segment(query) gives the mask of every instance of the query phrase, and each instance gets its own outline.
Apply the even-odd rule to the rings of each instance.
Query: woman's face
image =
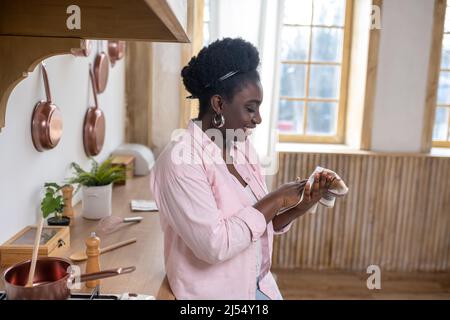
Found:
[[[226,129],[232,129],[236,130],[236,139],[241,141],[245,140],[247,136],[251,134],[253,129],[262,121],[259,109],[263,99],[263,91],[260,81],[256,82],[250,81],[240,90],[236,92],[232,100],[233,101],[223,101],[222,113],[225,119],[225,125],[221,128],[224,135]]]

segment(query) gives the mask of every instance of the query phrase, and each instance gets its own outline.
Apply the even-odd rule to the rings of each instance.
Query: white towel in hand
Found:
[[[341,178],[333,171],[329,169],[323,168],[318,165],[309,178],[308,182],[312,188],[315,174],[318,173],[325,172],[332,175],[335,179],[330,189],[328,189],[327,193],[323,195],[323,197],[314,206],[310,208],[308,212],[315,213],[317,209],[318,204],[320,203],[325,206],[330,208],[334,206],[335,198],[343,196],[348,193],[348,188]],[[303,198],[304,193],[303,191],[300,202]]]

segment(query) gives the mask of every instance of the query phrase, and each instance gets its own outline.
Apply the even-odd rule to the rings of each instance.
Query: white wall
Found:
[[[96,49],[89,57],[83,58],[70,55],[59,55],[45,60],[49,77],[53,101],[61,110],[63,118],[63,133],[61,141],[54,149],[43,152],[36,151],[31,140],[30,124],[32,112],[36,102],[45,98],[45,94],[40,65],[24,80],[16,86],[9,98],[6,115],[6,124],[0,133],[0,241],[2,243],[25,226],[35,223],[40,212],[39,207],[43,183],[50,181],[61,182],[70,175],[69,164],[73,161],[77,162],[87,169],[90,163],[84,152],[82,140],[82,126],[87,107],[94,104],[88,75],[89,65],[95,59]],[[98,96],[100,108],[104,111],[106,119],[106,136],[103,151],[95,158],[100,161],[105,159],[113,149],[124,141],[125,106],[124,65],[124,59],[119,61],[110,69],[108,85],[104,93]]]
[[[434,1],[428,0],[384,0],[381,12],[382,16],[382,27],[380,39],[380,47],[376,94],[375,99],[372,138],[372,147],[373,151],[400,152],[420,152],[427,80],[433,18]]]

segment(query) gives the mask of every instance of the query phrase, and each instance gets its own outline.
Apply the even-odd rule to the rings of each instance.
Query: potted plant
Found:
[[[53,216],[47,219],[48,225],[67,226],[70,224],[70,218],[66,216],[63,216],[64,207],[65,207],[62,189],[65,185],[61,186],[56,183],[44,183],[45,191],[45,195],[41,202],[41,210],[45,219],[51,214],[53,214]]]
[[[112,195],[112,184],[115,182],[126,180],[125,168],[112,165],[112,157],[99,164],[95,159],[91,158],[92,164],[90,171],[86,171],[80,167],[77,163],[71,163],[71,166],[74,172],[74,176],[68,180],[70,184],[78,184],[77,192],[81,186],[82,192],[82,213],[84,218],[93,220],[97,220],[111,215],[112,211],[112,205],[111,201]]]

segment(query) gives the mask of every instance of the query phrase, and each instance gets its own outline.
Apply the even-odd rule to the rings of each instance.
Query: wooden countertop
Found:
[[[163,233],[160,227],[158,212],[131,212],[130,203],[131,199],[152,200],[152,196],[149,186],[149,176],[142,176],[127,180],[126,185],[114,186],[112,199],[113,215],[120,217],[141,216],[145,218],[140,222],[128,224],[117,231],[108,235],[100,236],[101,241],[100,248],[104,247],[114,243],[136,237],[137,242],[100,255],[100,266],[102,270],[119,267],[136,266],[136,270],[132,273],[101,280],[100,291],[106,293],[118,294],[129,292],[154,296],[160,299],[173,299],[165,276],[163,250]],[[75,225],[70,227],[71,245],[65,256],[67,258],[73,253],[85,249],[85,240],[91,232],[96,230],[99,221],[85,220],[81,215],[81,202],[74,207],[75,213]],[[72,290],[72,292],[91,292],[92,290],[82,285],[81,290]],[[80,265],[81,273],[85,273],[86,261],[74,264]],[[1,282],[0,287],[4,287]]]

